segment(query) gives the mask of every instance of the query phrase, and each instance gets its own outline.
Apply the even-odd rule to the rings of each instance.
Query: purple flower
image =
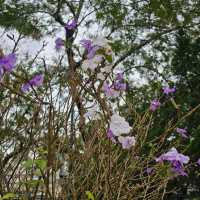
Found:
[[[176,149],[177,148],[172,147],[174,148],[170,149],[170,151],[166,153],[161,155],[160,157],[156,158],[156,162],[161,162],[165,160],[170,161],[178,161],[183,164],[187,164],[189,161],[189,157],[179,153],[178,152]]]
[[[133,137],[128,136],[124,137],[125,136],[119,136],[118,139],[121,144],[122,144],[122,148],[125,149],[129,149],[133,146],[135,145],[136,141],[135,142],[135,137],[131,136]]]
[[[21,91],[25,93],[29,91],[31,89],[31,85],[28,83],[24,83],[23,85],[22,83],[21,90]]]
[[[16,62],[16,55],[13,53],[8,55],[0,59],[0,63],[1,73],[6,72],[11,72],[13,69]]]
[[[98,46],[92,46],[88,51],[87,49],[88,54],[87,52],[87,58],[90,59],[91,59],[95,56],[96,52],[99,48]]]
[[[82,46],[87,50],[87,58],[90,59],[91,59],[95,56],[96,52],[100,47],[96,45],[93,45],[91,40],[88,40],[84,39],[79,42],[83,45]]]
[[[186,129],[178,128],[176,128],[176,132],[180,134],[180,136],[184,138],[188,138],[187,131]]]
[[[35,75],[30,81],[29,79],[29,83],[33,86],[41,86],[43,82],[44,78],[43,75],[39,74],[37,75]]]
[[[111,97],[118,97],[120,94],[121,93],[113,88],[112,89],[112,85],[111,87],[107,81],[105,83],[104,81],[103,88],[104,93],[105,91],[106,96]]]
[[[88,50],[89,49],[92,47],[92,41],[90,40],[84,39],[83,38],[80,42],[83,47]]]
[[[62,46],[64,46],[65,43],[63,39],[61,38],[57,38],[55,41],[56,46],[55,47],[58,52],[60,50]]]
[[[154,112],[155,111],[160,107],[161,103],[160,104],[159,100],[155,99],[152,101],[151,100],[150,109],[150,110]]]
[[[163,87],[163,93],[167,95],[171,94],[176,92],[176,88],[175,87],[171,88],[167,86],[165,87]]]
[[[73,19],[72,19],[68,21],[65,26],[66,30],[74,30],[77,26],[77,21]]]
[[[184,172],[183,164],[187,164],[188,163],[190,159],[189,157],[179,153],[178,152],[175,148],[172,148],[170,151],[164,154],[163,154],[159,157],[155,159],[157,163],[158,162],[163,162],[164,160],[169,161],[170,161],[172,167],[172,171],[178,174],[179,175],[183,176],[187,176],[187,174],[188,173]]]
[[[108,81],[104,82],[103,89],[104,93],[105,91],[106,96],[113,97],[117,97],[119,96],[121,91],[126,91],[126,83],[121,82],[123,81],[123,77],[121,77],[121,74],[118,74],[115,81],[112,85],[111,84],[110,86]]]
[[[89,49],[92,47],[92,41],[90,40],[84,39],[83,38],[80,42],[83,47],[88,50]]]
[[[39,74],[40,75],[36,75],[31,79],[25,83],[21,86],[21,91],[24,92],[28,92],[31,88],[35,86],[37,87],[42,85],[44,79],[43,75]]]
[[[87,50],[87,58],[90,59],[91,59],[95,56],[96,52],[99,48],[97,45],[93,45],[91,40],[84,39],[80,41],[81,45]]]

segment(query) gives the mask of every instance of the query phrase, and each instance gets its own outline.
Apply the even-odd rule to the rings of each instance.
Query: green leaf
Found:
[[[41,169],[36,169],[35,171],[35,175],[38,176],[42,176],[42,174]]]
[[[31,169],[33,164],[33,161],[30,159],[26,160],[23,164],[23,166],[27,169]]]
[[[113,59],[112,60],[112,55],[106,55],[106,60],[110,63],[112,63]]]
[[[42,147],[38,147],[40,148],[37,148],[37,150],[40,154],[44,155],[48,154],[48,151]]]
[[[35,160],[36,167],[42,169],[40,170],[44,170],[45,169],[47,165],[47,161],[42,159],[39,159]]]
[[[7,194],[0,198],[0,200],[3,200],[12,199],[16,197],[16,195],[12,193],[7,193]]]
[[[21,183],[30,187],[35,187],[41,184],[43,184],[43,181],[41,180],[29,180],[27,181],[21,182]]]
[[[86,191],[86,195],[88,200],[95,200],[94,197],[94,196],[90,191]]]

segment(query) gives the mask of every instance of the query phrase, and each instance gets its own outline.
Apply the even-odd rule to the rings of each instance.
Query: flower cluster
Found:
[[[189,157],[177,152],[176,148],[172,147],[174,148],[171,148],[169,152],[166,153],[161,155],[160,157],[156,158],[156,162],[170,161],[169,162],[171,163],[172,171],[179,175],[186,176],[187,174],[184,170],[184,164],[187,164],[188,163],[190,159]]]
[[[87,71],[87,69],[90,69],[93,73],[95,70],[101,63],[104,59],[107,56],[111,56],[112,52],[110,45],[108,44],[109,42],[108,40],[100,37],[98,38],[97,38],[92,41],[93,40],[84,39],[80,41],[82,45],[86,51],[87,55],[86,54],[87,59],[83,61],[82,67],[84,71]],[[102,52],[98,52],[101,50],[102,50]]]
[[[103,85],[103,90],[107,97],[118,97],[121,91],[125,91],[126,89],[126,83],[124,83],[123,78],[123,73],[119,72],[121,73],[117,73],[116,78],[113,84],[109,85],[109,81],[105,81]]]
[[[3,74],[7,72],[11,72],[14,68],[17,60],[16,55],[15,53],[11,53],[11,54],[6,55],[1,58],[0,59],[0,78],[1,78]],[[35,75],[33,78],[26,82],[27,83],[22,84],[21,89],[22,92],[27,92],[34,86],[38,86],[42,85],[43,81],[43,75]]]
[[[81,43],[85,50],[87,59],[84,60],[82,64],[82,69],[86,72],[89,68],[92,73],[96,72],[97,67],[100,66],[97,71],[97,79],[104,80],[102,90],[107,97],[118,97],[122,91],[126,91],[126,84],[124,81],[123,72],[118,72],[115,76],[114,81],[110,84],[108,80],[106,80],[106,76],[103,75],[112,73],[112,65],[101,66],[101,62],[106,60],[106,56],[112,56],[112,52],[111,48],[108,43],[109,41],[102,38],[98,38],[93,40],[94,41],[85,39],[81,40]],[[107,136],[113,143],[117,143],[117,139],[121,144],[123,149],[129,149],[135,145],[135,138],[132,136],[123,136],[130,133],[131,128],[128,123],[125,119],[117,114],[113,114],[111,117],[108,131],[107,132]],[[87,111],[84,116],[85,118],[89,117],[93,119],[99,119],[99,115],[97,111],[96,106],[95,106]]]
[[[112,66],[111,65],[103,66],[101,65],[102,61],[105,61],[107,57],[105,56],[111,56],[112,58],[112,50],[107,39],[99,38],[92,40],[85,39],[81,40],[81,43],[85,50],[87,59],[83,61],[82,67],[86,72],[89,68],[91,72],[95,72],[96,68],[100,65],[100,72],[97,73],[97,79],[103,80],[104,81],[102,89],[106,96],[114,98],[119,96],[121,92],[126,90],[126,84],[124,81],[123,73],[121,72],[117,73],[114,80],[111,84],[109,82],[104,75],[104,73],[110,74],[112,70]],[[128,123],[124,120],[126,119],[117,114],[113,114],[111,117],[108,131],[107,132],[107,136],[112,142],[117,143],[116,137],[117,138],[119,143],[121,143],[123,149],[129,149],[133,146],[135,145],[135,138],[132,136],[122,136],[125,134],[129,134],[131,128]]]

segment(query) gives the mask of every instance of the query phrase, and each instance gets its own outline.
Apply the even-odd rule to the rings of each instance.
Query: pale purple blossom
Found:
[[[118,97],[120,94],[120,92],[126,91],[126,83],[123,82],[123,74],[119,73],[118,73],[116,77],[116,79],[113,84],[110,85],[108,81],[104,82],[103,87],[103,91],[105,92],[106,96],[111,97]]]
[[[73,19],[72,19],[68,21],[65,26],[66,30],[74,30],[77,26],[77,21]]]
[[[165,160],[170,161],[178,161],[183,164],[187,164],[189,161],[190,160],[189,157],[177,152],[176,148],[172,147],[174,148],[171,148],[169,152],[166,153],[161,155],[160,157],[156,158],[156,162],[161,162]]]
[[[125,119],[125,118],[118,115],[119,114],[114,114],[111,116],[110,125],[110,130],[112,131],[113,135],[118,136],[122,135],[123,134],[128,134],[130,132],[131,128],[129,125],[129,124]]]
[[[164,154],[163,154],[159,157],[155,159],[156,161],[157,162],[170,161],[172,167],[172,171],[179,175],[184,176],[188,175],[187,174],[184,170],[183,165],[188,163],[190,159],[189,157],[177,152],[176,148],[173,147],[170,151]]]
[[[25,83],[21,86],[21,90],[22,92],[26,92],[30,91],[31,88],[35,86],[36,87],[38,87],[42,85],[44,79],[43,75],[39,74],[37,75],[36,75],[31,79]]]
[[[43,82],[44,77],[42,76],[44,75],[39,74],[37,75],[35,75],[30,81],[29,79],[29,83],[33,86],[41,86]]]
[[[58,52],[62,47],[62,45],[63,47],[65,43],[63,39],[61,38],[57,38],[55,41],[55,45],[56,43],[55,47]]]
[[[84,39],[83,38],[80,42],[83,47],[88,50],[89,49],[92,47],[92,41],[90,40]]]
[[[103,85],[103,90],[106,96],[109,97],[118,97],[120,95],[120,91],[114,89],[112,85],[109,85],[109,82],[105,81]]]
[[[87,50],[87,58],[90,59],[91,59],[95,56],[96,52],[99,48],[99,46],[95,45],[93,45],[91,40],[84,39],[80,41],[81,45]]]
[[[135,137],[133,136],[124,136],[126,137],[122,136],[120,136],[119,135],[118,140],[122,145],[122,148],[125,149],[129,149],[133,146],[135,145],[136,141],[135,142]]]
[[[21,90],[21,91],[25,93],[29,91],[31,88],[30,82],[29,84],[28,82],[23,84],[22,83]]]
[[[168,86],[164,87],[163,88],[163,93],[167,95],[171,94],[176,92],[176,88],[174,87],[171,88]]]
[[[88,59],[92,59],[95,55],[97,51],[99,48],[98,46],[92,46],[91,49],[88,50],[87,57]]]
[[[111,54],[112,49],[111,48],[108,44],[109,41],[107,39],[103,38],[97,38],[92,41],[87,39],[82,39],[80,42],[83,47],[87,50],[87,59],[91,59],[95,56],[97,51],[102,48],[106,49],[106,52],[109,53],[110,56]]]
[[[11,72],[15,66],[16,60],[16,54],[12,53],[10,54],[9,54],[0,59],[0,67],[1,73],[7,72]]]
[[[159,100],[155,99],[153,101],[152,99],[150,106],[150,110],[154,112],[155,111],[161,106],[161,102],[160,104]]]
[[[186,129],[178,128],[176,128],[176,132],[180,134],[180,136],[184,138],[188,138],[187,131]]]

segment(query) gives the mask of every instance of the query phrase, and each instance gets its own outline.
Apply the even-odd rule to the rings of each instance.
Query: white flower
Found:
[[[120,136],[119,135],[118,140],[122,145],[122,148],[125,149],[129,149],[133,146],[135,145],[136,141],[135,142],[135,137],[134,136],[130,136],[122,137],[124,136]]]
[[[100,55],[95,55],[92,59],[88,59],[83,61],[82,67],[85,72],[87,69],[91,69],[89,70],[94,71],[97,67],[102,61],[103,57]]]
[[[110,124],[110,128],[114,135],[116,136],[120,136],[122,134],[128,134],[130,132],[131,128],[128,123],[128,122],[125,121],[125,118],[122,117],[117,114],[113,114],[111,118]]]

